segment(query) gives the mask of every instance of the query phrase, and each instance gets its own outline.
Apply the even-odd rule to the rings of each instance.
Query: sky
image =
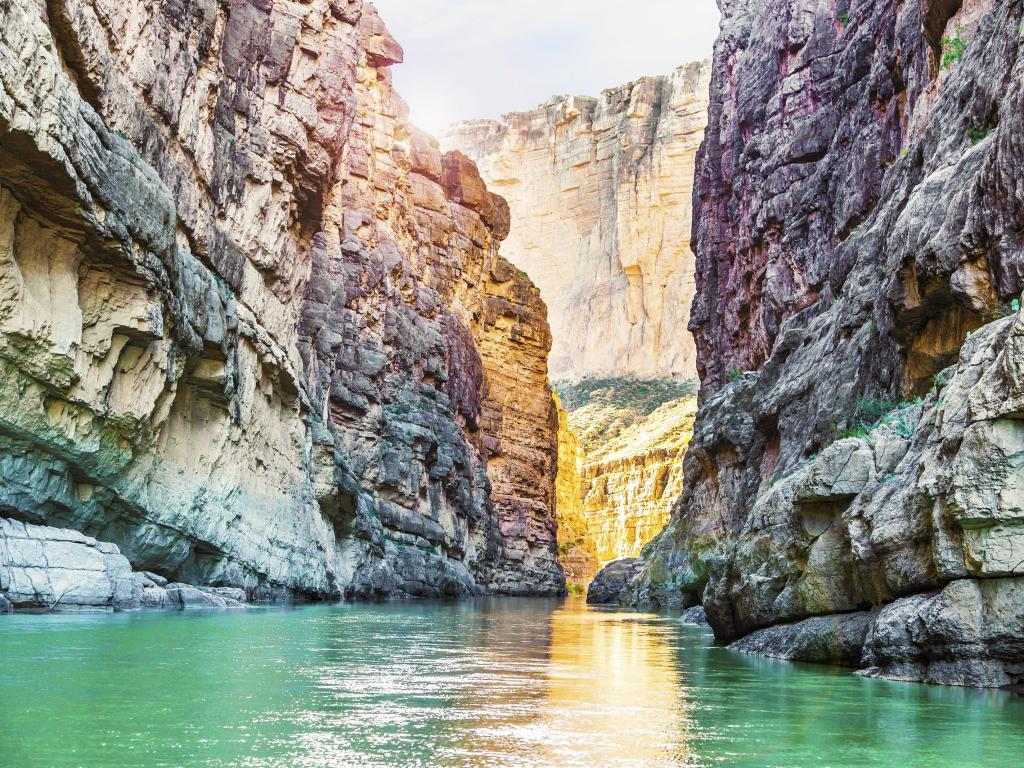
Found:
[[[623,84],[644,75],[667,74],[680,64],[710,57],[720,18],[716,0],[373,0],[391,33],[405,49],[405,63],[393,68],[396,88],[410,105],[412,122],[436,135],[456,120],[499,117],[503,113],[530,109],[554,95],[597,95],[601,90]]]

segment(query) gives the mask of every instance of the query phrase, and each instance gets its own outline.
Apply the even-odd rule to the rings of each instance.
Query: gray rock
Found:
[[[703,626],[709,626],[703,606],[695,606],[688,609],[684,610],[680,616],[681,623]]]
[[[0,588],[15,607],[21,609],[64,610],[110,608],[122,610],[140,607],[142,587],[134,577],[128,560],[120,554],[114,545],[97,541],[76,531],[28,524],[0,517]]]
[[[143,577],[149,585],[163,587],[167,585],[168,579],[148,571],[143,571],[138,574]]]
[[[860,667],[865,638],[875,619],[875,614],[867,612],[830,616],[814,617],[792,624],[774,626],[753,632],[729,645],[730,649],[745,653],[789,660],[823,663],[854,667]]]
[[[13,605],[7,598],[3,593],[0,593],[0,613],[9,613],[13,612]]]
[[[636,573],[640,563],[637,558],[627,558],[611,562],[600,571],[589,585],[586,598],[588,604],[617,604],[629,581]]]
[[[1017,686],[1024,682],[1024,577],[1002,579],[966,579],[954,581],[937,594],[915,596],[898,600],[882,609],[865,642],[863,674],[882,678],[975,687]]]
[[[237,600],[227,597],[186,584],[176,583],[169,583],[165,589],[166,601],[166,607],[186,609],[191,608],[217,608],[240,607],[243,603]]]

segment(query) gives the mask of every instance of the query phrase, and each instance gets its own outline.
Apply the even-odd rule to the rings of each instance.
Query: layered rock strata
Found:
[[[557,383],[569,410],[560,410],[559,451],[559,532],[563,565],[571,561],[576,583],[588,583],[599,566],[621,558],[635,558],[644,546],[667,524],[672,506],[682,487],[684,453],[692,432],[696,403],[691,382],[616,377]]]
[[[508,114],[500,121],[476,120],[454,125],[441,140],[444,147],[460,150],[477,162],[487,183],[509,201],[514,223],[502,252],[536,281],[549,308],[554,340],[549,366],[553,379],[577,379],[591,375],[693,377],[696,353],[686,330],[694,287],[694,261],[690,246],[692,185],[695,156],[706,124],[710,63],[702,62],[682,66],[667,77],[648,77],[604,92],[598,97],[557,97],[529,112]]]
[[[701,406],[686,463],[686,483],[669,527],[652,545],[622,596],[628,601],[687,606],[701,601],[718,638],[730,642],[756,631],[742,646],[763,653],[850,663],[882,677],[979,686],[1019,684],[1024,677],[1024,522],[1019,501],[1024,321],[1019,312],[1024,204],[1017,185],[1024,165],[1019,138],[1024,130],[1024,71],[1020,66],[1022,6],[988,0],[850,3],[763,0],[753,3],[724,2],[722,33],[716,45],[709,128],[698,162],[695,242],[698,261],[698,291],[692,318],[702,380]]]
[[[116,546],[133,567],[173,581],[244,589],[249,598],[296,594],[318,598],[557,592],[563,588],[553,517],[557,418],[545,377],[550,335],[537,289],[497,253],[509,225],[507,205],[487,190],[471,162],[410,128],[387,69],[403,55],[370,5],[359,0],[128,2],[93,0],[10,0],[0,5],[0,511],[5,518],[74,530]]]
[[[672,507],[682,490],[684,477],[684,455],[693,431],[693,424],[697,406],[695,396],[688,396],[664,404],[586,454],[580,475],[580,493],[582,497],[582,513],[587,521],[588,532],[594,542],[597,559],[602,566],[616,559],[637,557],[645,545],[661,532],[669,520]]]

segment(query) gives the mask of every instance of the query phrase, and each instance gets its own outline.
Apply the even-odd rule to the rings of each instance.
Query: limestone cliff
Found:
[[[558,528],[559,557],[569,583],[581,587],[588,583],[598,568],[595,543],[588,526],[588,519],[584,512],[581,494],[581,473],[584,457],[579,438],[569,423],[569,413],[561,407],[559,396],[554,394],[559,420],[558,443],[558,465],[556,481],[556,513]]]
[[[0,517],[75,530],[117,546],[134,568],[195,584],[244,588],[250,596],[374,597],[502,592],[555,593],[563,588],[553,517],[557,417],[545,377],[551,338],[537,289],[497,253],[509,225],[507,204],[487,190],[471,162],[410,128],[387,69],[403,56],[369,3],[355,0],[5,0],[0,9]]]
[[[811,0],[724,1],[722,34],[716,44],[709,125],[698,163],[695,219],[698,284],[693,316],[702,382],[701,405],[686,465],[685,487],[667,531],[651,546],[624,596],[631,601],[683,606],[701,601],[717,636],[754,652],[848,663],[887,677],[982,686],[1021,683],[1024,664],[1024,522],[1019,502],[1024,322],[1017,299],[1022,288],[1024,202],[1017,183],[1024,168],[1024,82],[1021,3],[989,0],[848,3]]]
[[[684,65],[667,77],[648,77],[604,92],[598,97],[557,97],[532,111],[506,115],[501,121],[477,120],[454,125],[442,139],[442,146],[460,150],[476,161],[486,182],[508,200],[512,213],[512,230],[502,252],[535,280],[549,308],[554,341],[549,367],[552,378],[573,379],[594,375],[691,378],[695,371],[695,351],[686,328],[694,289],[694,263],[690,245],[692,184],[695,156],[706,123],[710,63]]]
[[[672,504],[681,491],[683,479],[683,457],[691,435],[697,403],[690,382],[612,378],[557,383],[569,411],[563,411],[559,442],[561,468],[564,455],[571,455],[574,473],[567,470],[564,474],[575,482],[575,499],[566,501],[566,508],[572,508],[575,522],[568,527],[584,532],[579,538],[591,554],[591,563],[603,565],[620,558],[634,558],[667,524]],[[580,583],[588,583],[596,570],[586,570]],[[560,537],[566,518],[559,506]],[[559,499],[563,481],[559,475]]]

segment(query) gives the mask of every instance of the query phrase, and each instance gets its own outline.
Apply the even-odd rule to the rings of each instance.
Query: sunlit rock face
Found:
[[[1024,523],[1019,496],[1024,316],[1020,316],[1024,199],[1017,191],[1024,164],[1019,138],[1024,130],[1024,71],[1019,66],[1021,4],[986,1],[832,3],[761,1],[723,3],[723,31],[716,45],[709,128],[698,161],[695,213],[698,290],[693,313],[703,398],[686,464],[686,482],[669,527],[648,551],[624,597],[629,601],[683,606],[701,601],[719,639],[729,640],[762,630],[745,648],[790,657],[846,659],[881,676],[969,685],[1020,684],[1023,666]],[[812,617],[869,612],[868,620],[840,623]]]
[[[554,342],[549,365],[552,379],[576,379],[590,375],[690,378],[695,373],[695,350],[687,326],[694,289],[694,258],[690,248],[692,182],[696,154],[707,119],[710,62],[683,65],[669,76],[649,77],[604,92],[598,97],[557,97],[529,112],[508,114],[501,121],[475,120],[454,125],[441,140],[444,147],[462,151],[477,162],[487,183],[510,202],[513,226],[502,252],[536,282],[549,309]]]
[[[563,589],[553,518],[557,416],[545,378],[550,336],[538,290],[497,253],[510,224],[506,203],[488,191],[472,163],[411,129],[387,68],[403,56],[370,5],[359,0],[140,2],[11,0],[0,5],[0,513],[6,518],[80,531],[117,546],[133,567],[187,583],[242,587],[252,596],[376,597],[504,592],[553,593]]]
[[[576,498],[566,502],[574,511],[574,520],[568,527],[559,506],[559,527],[579,531],[581,520],[592,561],[602,566],[621,558],[635,558],[668,522],[672,506],[683,486],[683,457],[693,432],[696,401],[691,383],[671,380],[641,380],[628,377],[557,383],[568,410],[563,412],[559,435],[560,465],[571,454],[575,473],[565,472],[575,483]],[[593,576],[597,568],[586,572],[585,583]],[[559,475],[559,500],[563,480]]]
[[[584,454],[577,435],[570,426],[568,412],[562,408],[557,393],[555,399],[559,419],[558,442],[558,462],[556,482],[556,513],[558,529],[559,558],[569,583],[582,586],[588,583],[598,568],[595,542],[585,514],[581,494],[581,472],[584,460]]]

